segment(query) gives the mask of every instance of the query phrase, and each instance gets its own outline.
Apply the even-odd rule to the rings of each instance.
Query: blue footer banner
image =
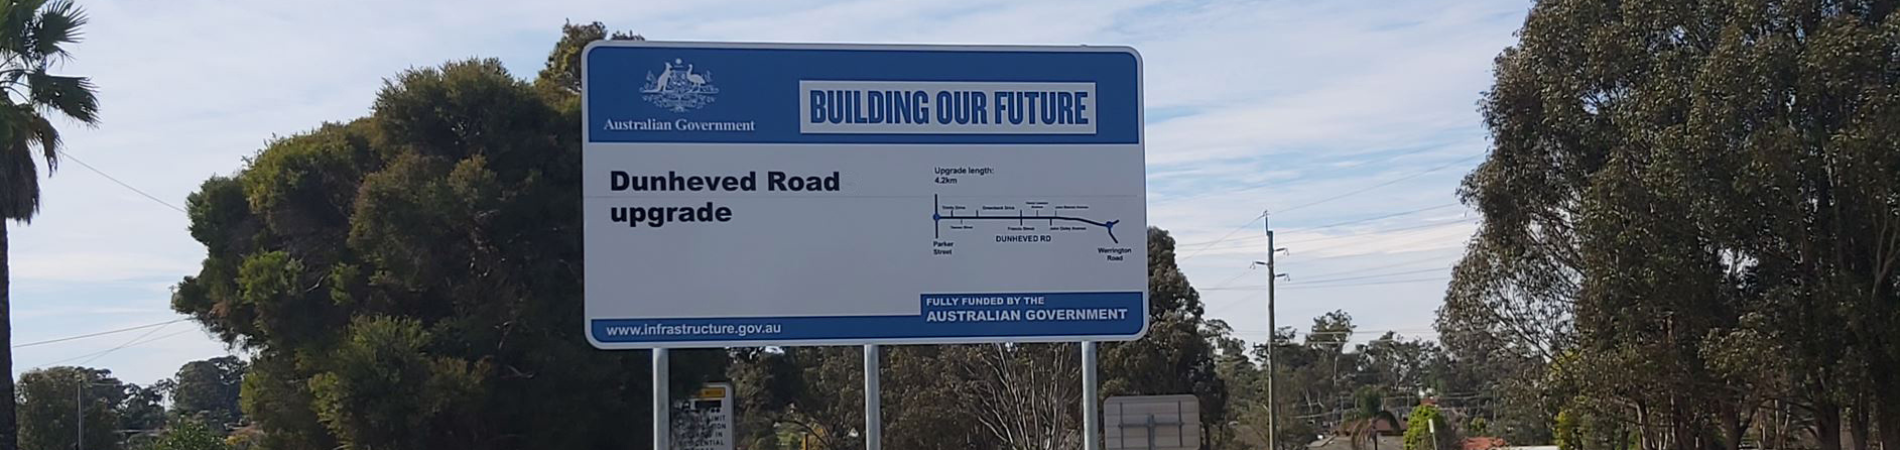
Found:
[[[819,339],[954,339],[964,337],[1022,337],[1132,334],[1140,331],[1143,323],[1143,292],[1088,292],[1080,293],[925,294],[920,297],[921,311],[919,315],[729,318],[595,319],[588,325],[595,341],[626,343],[727,340],[750,341],[789,341]]]

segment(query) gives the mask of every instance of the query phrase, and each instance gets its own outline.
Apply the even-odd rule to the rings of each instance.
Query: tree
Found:
[[[1314,415],[1322,418],[1318,423],[1341,427],[1349,426],[1348,422],[1362,418],[1354,417],[1356,387],[1370,385],[1373,380],[1355,377],[1364,355],[1347,352],[1346,345],[1357,328],[1350,314],[1343,310],[1335,310],[1314,318],[1300,347],[1277,349],[1282,356],[1281,365],[1287,368],[1291,386],[1303,387],[1303,403],[1311,405],[1299,415]],[[1289,332],[1288,343],[1293,338]]]
[[[115,429],[124,430],[158,430],[166,424],[166,416],[163,404],[164,392],[156,387],[144,387],[134,384],[125,384],[123,388],[124,396],[115,408],[119,421]]]
[[[735,362],[730,371],[767,372],[766,377],[752,378],[756,383],[769,379],[773,390],[768,393],[760,392],[758,400],[747,400],[740,405],[751,417],[741,419],[748,424],[782,424],[793,429],[817,449],[842,450],[860,447],[862,443],[860,430],[863,424],[863,374],[862,353],[858,348],[830,346],[826,347],[788,347]],[[737,388],[744,392],[754,392],[750,386],[742,385]]]
[[[1402,427],[1397,417],[1385,408],[1382,390],[1375,387],[1368,386],[1361,388],[1354,396],[1355,408],[1346,426],[1352,447],[1356,449],[1362,447],[1364,442],[1370,441],[1372,448],[1378,450],[1380,443],[1380,437],[1385,429],[1397,430]]]
[[[150,445],[149,450],[228,450],[232,447],[227,444],[222,436],[204,424],[191,420],[184,420],[168,429]]]
[[[1356,350],[1362,360],[1360,369],[1366,384],[1389,386],[1402,392],[1417,394],[1438,387],[1441,381],[1432,364],[1440,352],[1439,348],[1435,343],[1418,339],[1406,339],[1394,332],[1388,332],[1379,338],[1358,346]]]
[[[19,400],[20,442],[24,449],[62,449],[75,448],[75,435],[83,430],[76,429],[75,413],[83,422],[86,448],[113,450],[120,448],[119,417],[115,407],[123,401],[124,385],[104,370],[75,367],[53,367],[31,371],[21,374]]]
[[[1210,446],[1214,428],[1226,422],[1227,390],[1215,367],[1216,350],[1212,341],[1218,338],[1218,331],[1207,323],[1200,298],[1176,263],[1175,240],[1164,230],[1150,226],[1148,233],[1149,313],[1150,326],[1147,333],[1141,340],[1103,344],[1099,365],[1104,376],[1101,392],[1104,396],[1141,395],[1194,394],[1200,401],[1203,447]]]
[[[1900,445],[1900,326],[1900,154],[1893,151],[1900,99],[1891,75],[1900,67],[1892,1],[1688,2],[1569,0],[1536,3],[1515,45],[1496,58],[1496,83],[1480,104],[1494,144],[1489,158],[1467,177],[1459,193],[1486,217],[1449,290],[1440,325],[1451,346],[1533,356],[1551,373],[1537,402],[1549,413],[1579,398],[1589,399],[1573,417],[1634,424],[1637,444],[1646,449],[1740,449],[1754,421],[1791,406],[1820,449],[1841,449],[1843,433]]]
[[[1264,406],[1264,376],[1262,368],[1254,362],[1245,341],[1233,336],[1231,327],[1222,320],[1208,320],[1207,327],[1212,333],[1211,343],[1218,352],[1215,363],[1217,377],[1223,381],[1229,406],[1221,423],[1230,425],[1213,428],[1217,435],[1212,437],[1212,449],[1235,450],[1265,445],[1265,428],[1268,423]]]
[[[980,408],[1000,404],[993,401],[987,405],[972,403],[971,390],[979,385],[967,370],[953,369],[953,364],[968,363],[949,359],[968,357],[977,351],[967,346],[885,346],[884,398],[885,448],[937,450],[995,449],[1006,446],[988,425],[994,423],[994,413]],[[1065,399],[1080,402],[1079,392],[1068,391],[1056,384],[1070,380],[1065,372],[1059,375],[1046,378],[1045,384],[1034,387],[1044,400]],[[1079,385],[1079,372],[1072,386]]]
[[[268,143],[239,173],[209,179],[187,199],[191,234],[208,250],[200,271],[178,284],[172,304],[226,341],[255,355],[240,391],[243,413],[262,433],[264,446],[280,449],[387,448],[623,448],[649,441],[649,428],[626,426],[649,418],[649,354],[633,351],[608,352],[590,348],[582,331],[580,207],[569,200],[580,196],[579,109],[573,92],[540,89],[509,74],[499,61],[479,58],[401,72],[387,81],[365,118],[329,124]],[[705,379],[725,371],[725,351],[695,350],[673,352],[673,391],[682,396]]]
[[[625,40],[644,41],[644,37],[637,34],[618,31],[610,31],[602,22],[594,22],[586,24],[575,24],[570,22],[562,26],[562,38],[556,43],[555,48],[547,58],[545,66],[538,75],[536,82],[537,87],[558,90],[565,95],[577,95],[581,89],[581,57],[586,45],[596,41],[609,40]]]
[[[414,320],[384,317],[358,317],[350,326],[350,339],[327,356],[334,370],[318,374],[310,380],[316,414],[342,443],[353,448],[376,449],[421,448],[430,438],[428,431],[432,423],[462,423],[481,400],[481,380],[476,374],[488,369],[459,359],[430,355],[427,349],[432,337]],[[391,402],[385,397],[399,392],[407,401]],[[461,448],[474,447],[474,442],[463,442]]]
[[[1578,398],[1561,410],[1556,419],[1554,428],[1556,445],[1562,450],[1628,450],[1638,448],[1634,434],[1623,421],[1597,413],[1598,405],[1592,405],[1593,400],[1586,398]]]
[[[244,361],[232,355],[209,359],[189,362],[180,367],[174,377],[171,388],[172,410],[175,414],[204,421],[207,426],[219,432],[242,419],[240,401],[244,375],[249,367]]]
[[[798,388],[798,380],[789,360],[783,351],[769,351],[764,348],[751,347],[729,349],[730,361],[726,375],[734,386],[734,429],[735,446],[751,449],[777,449],[779,437],[779,421],[791,401],[787,395]]]
[[[1404,450],[1458,450],[1462,448],[1462,441],[1437,406],[1430,404],[1423,404],[1414,408],[1408,416],[1403,436]]]
[[[259,448],[270,449],[292,449],[331,450],[337,448],[335,437],[331,436],[318,417],[313,406],[314,399],[306,379],[298,378],[292,361],[278,352],[261,353],[251,364],[251,371],[245,380],[242,389],[241,404],[246,417],[253,421],[252,431]]]
[[[98,105],[94,87],[88,78],[51,74],[51,68],[71,57],[68,44],[77,43],[87,19],[84,11],[69,0],[10,0],[0,4],[0,93],[0,150],[0,222],[11,220],[26,224],[37,214],[40,200],[39,174],[34,158],[44,159],[48,173],[56,169],[61,145],[60,134],[48,115],[60,115],[89,126],[98,122]],[[0,450],[17,450],[18,439],[12,359],[8,241],[6,227],[0,223]]]

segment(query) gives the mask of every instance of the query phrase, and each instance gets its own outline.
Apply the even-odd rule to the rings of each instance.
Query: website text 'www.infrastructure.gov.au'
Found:
[[[782,325],[775,323],[762,323],[758,324],[647,324],[635,326],[613,326],[605,327],[605,331],[608,336],[744,336],[777,334],[782,332]]]

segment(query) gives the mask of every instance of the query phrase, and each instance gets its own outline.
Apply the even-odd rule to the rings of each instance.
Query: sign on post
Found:
[[[733,389],[730,383],[708,383],[700,391],[676,404],[678,413],[672,418],[677,426],[671,427],[673,437],[671,441],[673,450],[734,450],[735,444],[733,434],[734,430]]]
[[[587,336],[599,348],[625,348],[1113,340],[1137,339],[1147,328],[1145,186],[1142,135],[1140,57],[1131,49],[1119,47],[975,47],[672,43],[615,41],[594,43],[583,54],[585,308]]]
[[[1105,450],[1199,450],[1201,442],[1198,399],[1192,395],[1162,395],[1158,396],[1132,396],[1110,397],[1104,402],[1103,413],[1104,430],[1103,441]]]

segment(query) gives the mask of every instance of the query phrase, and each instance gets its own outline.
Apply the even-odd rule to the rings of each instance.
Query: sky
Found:
[[[1352,314],[1364,340],[1386,331],[1427,339],[1449,275],[1478,219],[1456,197],[1457,185],[1489,149],[1476,102],[1492,80],[1492,59],[1514,39],[1530,5],[1527,0],[1406,1],[912,0],[631,2],[627,1],[373,1],[277,2],[81,0],[91,19],[74,57],[55,71],[92,77],[100,92],[102,119],[96,128],[63,123],[68,157],[43,183],[43,210],[30,224],[6,223],[12,238],[13,341],[16,345],[160,323],[131,331],[15,348],[15,370],[77,364],[110,369],[125,381],[144,384],[170,376],[185,362],[233,352],[169,308],[170,290],[182,277],[196,273],[205,250],[187,233],[183,199],[210,176],[233,173],[271,139],[366,115],[383,81],[403,70],[470,57],[498,57],[517,77],[530,78],[541,68],[563,22],[599,22],[657,40],[866,43],[1128,45],[1140,50],[1144,60],[1149,224],[1169,230],[1180,244],[1178,261],[1215,319],[1225,320],[1245,339],[1266,337],[1266,272],[1249,264],[1265,258],[1264,210],[1285,253],[1279,255],[1278,325],[1305,328],[1321,313],[1342,309]]]

